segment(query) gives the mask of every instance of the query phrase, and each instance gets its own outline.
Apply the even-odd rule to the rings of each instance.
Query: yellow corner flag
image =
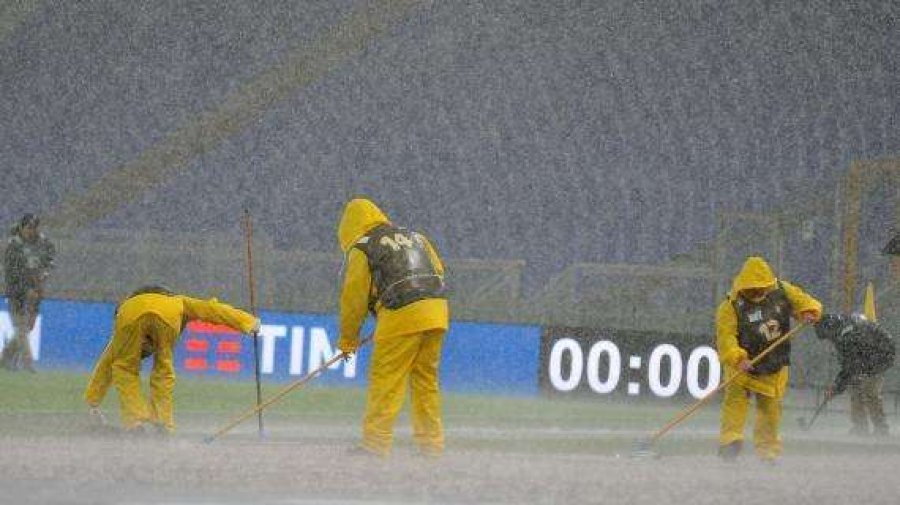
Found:
[[[873,283],[869,282],[866,288],[865,294],[863,311],[866,318],[873,322],[877,322],[876,315],[874,288]]]

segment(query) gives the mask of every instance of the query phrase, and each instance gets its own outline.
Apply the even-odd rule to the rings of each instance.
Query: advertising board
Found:
[[[538,326],[491,324],[453,321],[444,342],[441,372],[442,387],[447,391],[529,395],[537,393],[537,375],[541,332]],[[61,369],[89,371],[108,342],[112,327],[115,304],[56,300],[45,300],[30,339],[39,370]],[[273,312],[263,311],[259,345],[260,367],[263,380],[281,382],[291,381],[319,367],[336,353],[337,321],[334,315]],[[183,376],[231,377],[243,380],[254,380],[253,340],[228,328],[192,321],[184,330],[175,351],[176,371]],[[336,386],[362,386],[365,381],[371,346],[364,346],[353,359],[336,362],[331,371],[316,379],[317,384]],[[0,348],[13,336],[13,327],[5,299],[0,299]],[[371,320],[362,331],[371,332]],[[143,366],[149,367],[149,358]]]

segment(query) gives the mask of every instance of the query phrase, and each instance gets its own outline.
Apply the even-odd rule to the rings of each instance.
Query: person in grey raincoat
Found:
[[[28,337],[35,324],[44,294],[45,282],[53,266],[55,247],[39,230],[39,218],[33,214],[25,214],[13,229],[4,254],[4,266],[6,294],[13,322],[14,332],[13,338],[4,344],[0,365],[9,370],[17,370],[22,369],[34,372],[33,357]]]
[[[848,315],[834,314],[826,314],[816,326],[816,334],[821,339],[829,341],[834,345],[841,366],[833,384],[826,389],[826,399],[830,399],[848,389],[850,393],[851,419],[853,426],[851,433],[858,435],[868,435],[870,431],[869,424],[870,420],[876,435],[885,436],[889,434],[889,429],[884,412],[882,399],[883,375],[895,362],[895,345],[892,337],[883,327],[859,314]]]

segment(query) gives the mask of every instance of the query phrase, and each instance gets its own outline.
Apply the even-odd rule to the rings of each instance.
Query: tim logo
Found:
[[[316,326],[262,324],[259,333],[260,359],[260,373],[265,375],[282,374],[286,372],[288,376],[296,376],[314,371],[340,352],[332,345],[326,327]],[[183,369],[190,372],[218,372],[236,374],[242,371],[242,365],[253,368],[252,355],[242,357],[242,351],[252,353],[253,340],[228,327],[196,321],[189,322],[182,340],[184,348]],[[333,370],[341,369],[344,380],[356,378],[356,354],[348,359],[335,362],[329,368]],[[280,356],[278,361],[280,369],[276,371],[276,356]]]
[[[241,334],[229,327],[196,321],[188,322],[185,336],[183,340],[186,353],[183,364],[185,370],[201,372],[206,371],[215,371],[227,373],[238,373],[241,369],[241,364],[239,358],[242,347]]]

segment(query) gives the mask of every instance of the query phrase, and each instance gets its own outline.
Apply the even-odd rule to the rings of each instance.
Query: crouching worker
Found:
[[[346,205],[338,229],[339,244],[346,255],[345,271],[340,301],[340,336],[338,347],[342,352],[354,353],[359,345],[359,332],[369,310],[376,316],[376,322],[363,427],[362,445],[356,453],[389,456],[393,440],[393,425],[406,397],[407,385],[411,387],[411,417],[414,441],[424,456],[440,456],[444,448],[440,392],[438,376],[443,339],[449,325],[448,303],[444,295],[444,271],[442,263],[429,241],[423,235],[394,225],[374,203],[365,199],[353,199]]]
[[[759,257],[749,257],[734,280],[731,292],[719,306],[716,313],[717,347],[726,377],[740,374],[725,390],[721,408],[719,456],[728,461],[737,457],[743,447],[744,427],[751,398],[755,398],[756,413],[753,442],[757,456],[768,463],[777,460],[783,450],[779,433],[783,397],[787,388],[790,357],[790,341],[785,341],[754,365],[750,362],[777,339],[791,330],[791,317],[813,324],[821,317],[821,303],[796,286],[775,277],[766,261]]]
[[[187,323],[195,320],[224,325],[246,334],[257,333],[260,320],[251,314],[213,299],[203,300],[176,294],[165,288],[157,286],[146,286],[132,293],[116,308],[113,336],[98,360],[83,397],[96,424],[105,422],[99,407],[110,385],[114,384],[119,394],[122,427],[126,432],[141,433],[152,427],[163,433],[172,433],[175,428],[173,409],[173,392],[175,384],[174,348],[181,333]],[[146,402],[142,394],[140,380],[141,361],[151,356],[154,360],[150,380],[150,402]]]
[[[826,391],[826,402],[849,388],[852,426],[851,434],[860,435],[869,435],[869,421],[871,421],[876,436],[887,436],[889,432],[882,401],[883,374],[895,364],[895,346],[890,334],[879,325],[861,315],[852,315],[826,314],[816,326],[817,338],[832,342],[838,355],[840,369],[834,383]]]

